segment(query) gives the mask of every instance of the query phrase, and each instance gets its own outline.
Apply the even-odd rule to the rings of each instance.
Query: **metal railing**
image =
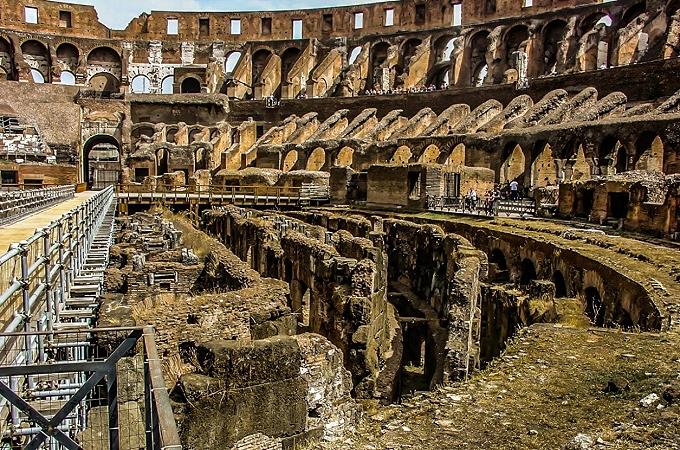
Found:
[[[503,199],[497,199],[492,201],[484,198],[479,198],[474,202],[464,197],[427,196],[427,210],[477,215],[481,216],[492,217],[503,215],[507,216],[518,215],[522,216],[527,215],[532,216],[536,216],[536,204],[534,200],[528,199],[517,200]]]
[[[255,186],[191,185],[159,185],[155,187],[141,184],[118,184],[116,188],[116,198],[127,202],[144,204],[160,202],[167,203],[187,203],[230,204],[254,206],[263,205],[297,205],[328,201],[330,197],[328,186],[309,184],[304,184],[300,187]]]
[[[151,450],[181,450],[181,444],[161,370],[152,327],[132,327],[14,333],[1,333],[0,337],[6,344],[1,352],[0,373],[0,396],[3,400],[2,409],[8,420],[0,422],[3,439],[12,442],[13,448],[32,449],[39,448],[60,449],[107,448],[145,448]],[[30,342],[30,359],[26,360],[25,342]]]
[[[5,192],[0,192],[0,225],[2,225],[18,220],[25,216],[41,210],[74,196],[75,192],[75,185],[65,185],[36,189],[16,190]]]

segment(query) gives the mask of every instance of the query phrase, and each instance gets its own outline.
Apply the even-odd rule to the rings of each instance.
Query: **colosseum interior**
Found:
[[[103,25],[94,6],[43,0],[0,0],[0,242],[11,247],[0,259],[0,400],[2,449],[374,450],[379,449],[680,449],[680,0],[400,0],[342,7],[266,12],[143,12],[120,31]],[[86,206],[66,212],[83,198]]]

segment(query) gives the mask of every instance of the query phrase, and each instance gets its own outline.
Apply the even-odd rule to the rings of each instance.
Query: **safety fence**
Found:
[[[11,190],[10,191],[0,192],[0,225],[4,225],[13,222],[33,213],[37,212],[74,196],[75,192],[75,185],[64,185],[35,189]]]
[[[496,199],[492,200],[483,198],[472,199],[464,197],[452,197],[428,196],[427,201],[427,209],[433,211],[437,211],[493,217],[498,216],[536,216],[536,201],[529,199],[516,200],[504,199]]]

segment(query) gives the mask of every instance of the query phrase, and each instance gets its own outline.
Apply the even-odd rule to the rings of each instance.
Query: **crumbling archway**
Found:
[[[87,183],[89,188],[94,189],[103,189],[104,187],[118,183],[120,171],[120,144],[114,136],[101,134],[103,135],[96,135],[87,140],[83,146],[82,158],[82,180]]]
[[[492,282],[504,283],[511,281],[506,258],[503,252],[500,249],[496,248],[490,251],[488,259],[489,265],[491,269],[489,275]]]
[[[435,164],[439,157],[441,152],[437,146],[433,144],[431,144],[424,150],[419,159],[418,162],[425,164]]]
[[[12,44],[7,40],[0,36],[0,80],[15,80],[16,78],[14,62],[14,53]]]
[[[553,273],[552,280],[555,287],[555,298],[564,298],[568,296],[568,290],[566,282],[564,277],[561,271],[557,270]]]
[[[180,90],[181,94],[192,94],[201,93],[201,82],[197,78],[193,77],[188,77],[181,81]]]
[[[343,147],[338,153],[334,162],[334,166],[339,167],[351,167],[353,160],[354,150],[350,147]]]
[[[288,172],[293,170],[298,161],[298,150],[290,150],[286,155],[282,163],[281,171]]]
[[[410,161],[413,156],[411,150],[408,146],[403,145],[397,148],[393,154],[389,162],[392,164],[402,165],[406,164]]]
[[[29,40],[21,44],[21,48],[25,62],[31,69],[33,81],[39,83],[50,82],[50,77],[51,73],[50,66],[51,66],[49,52],[46,46],[40,42],[35,40]]]
[[[537,279],[537,273],[535,265],[533,261],[528,258],[526,258],[521,261],[520,268],[520,272],[519,285],[528,285],[532,281]]]
[[[319,147],[312,151],[307,160],[306,170],[311,171],[320,171],[325,166],[326,158],[326,153],[324,149]]]

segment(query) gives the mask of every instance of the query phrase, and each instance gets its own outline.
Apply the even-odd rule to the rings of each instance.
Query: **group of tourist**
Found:
[[[419,93],[432,92],[439,90],[444,90],[448,89],[448,85],[445,83],[443,83],[439,86],[432,84],[425,86],[406,88],[400,87],[398,88],[385,90],[381,89],[369,89],[363,92],[361,95],[371,96],[388,95],[398,95]]]
[[[484,197],[480,197],[475,188],[470,189],[463,199],[462,205],[463,211],[476,212],[484,212],[488,215],[493,215],[496,202],[502,200],[509,200],[516,201],[521,200],[522,196],[519,190],[519,184],[515,179],[507,184],[506,189],[501,189],[500,185],[496,184],[493,189],[489,190]]]

